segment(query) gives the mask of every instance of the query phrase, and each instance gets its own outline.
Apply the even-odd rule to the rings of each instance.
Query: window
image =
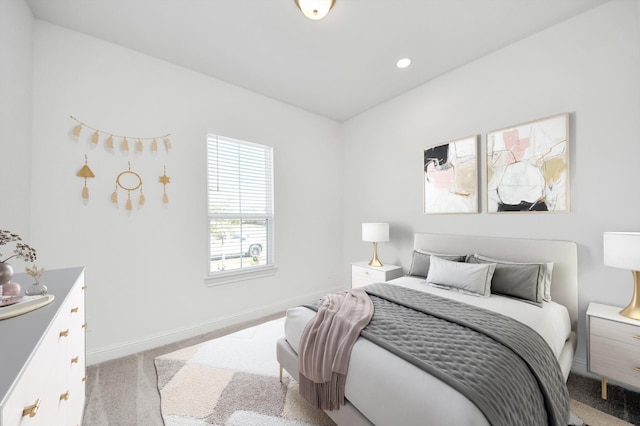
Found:
[[[273,151],[272,147],[246,142],[209,134],[207,142],[209,241],[209,253],[208,260],[210,277],[237,277],[233,281],[245,274],[258,275],[273,266]]]

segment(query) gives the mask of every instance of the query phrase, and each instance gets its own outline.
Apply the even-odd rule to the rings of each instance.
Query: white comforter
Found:
[[[353,347],[345,389],[346,398],[377,426],[390,425],[488,425],[487,421],[477,407],[457,391],[418,368],[361,337]],[[424,283],[424,279],[412,277],[404,277],[390,281],[395,284],[457,300],[507,315],[533,328],[546,340],[557,359],[571,333],[570,317],[566,308],[554,302],[544,303],[542,308],[510,298],[493,295],[489,297],[477,297],[433,287]],[[315,312],[303,307],[288,309],[285,325],[285,336],[297,354],[302,331],[307,322],[314,316]]]

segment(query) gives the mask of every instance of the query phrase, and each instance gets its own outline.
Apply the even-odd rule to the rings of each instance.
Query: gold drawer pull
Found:
[[[86,290],[87,288],[87,286],[85,285],[81,287],[81,290]]]
[[[70,312],[73,313],[77,313],[79,311],[79,307],[75,307],[71,309]]]
[[[640,372],[640,367],[636,367],[635,366],[634,371],[639,372]]]
[[[34,417],[37,413],[40,403],[40,399],[37,399],[34,404],[25,407],[23,410],[22,416],[25,417],[25,416]]]
[[[62,401],[62,400],[66,400],[65,401],[69,399],[70,393],[68,389],[65,393],[61,394],[59,399]]]
[[[640,335],[637,335],[633,336],[634,339],[636,339],[640,340]]]
[[[72,357],[71,361],[72,365],[74,363],[78,363],[79,361],[79,356],[77,356],[73,358]]]
[[[87,329],[88,325],[87,323],[84,323],[82,326],[83,329]]]
[[[84,376],[82,379],[82,382],[86,382],[88,380],[88,376]]]
[[[60,338],[61,337],[68,337],[69,335],[69,329],[62,331],[59,333]]]

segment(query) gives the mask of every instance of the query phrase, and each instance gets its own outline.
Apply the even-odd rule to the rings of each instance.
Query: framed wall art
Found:
[[[570,207],[569,184],[569,113],[561,114],[498,130],[488,133],[486,141],[487,173],[487,209],[488,213],[507,212],[568,212]]]
[[[449,213],[478,213],[478,157],[477,153],[478,135],[468,137],[429,148],[424,150],[424,213],[428,214]]]

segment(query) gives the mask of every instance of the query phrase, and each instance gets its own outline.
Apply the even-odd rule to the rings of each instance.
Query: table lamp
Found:
[[[634,281],[634,292],[630,303],[619,314],[632,319],[640,320],[640,233],[636,232],[605,232],[603,237],[604,247],[604,264],[607,266],[631,270]]]
[[[377,244],[380,242],[385,242],[389,241],[389,223],[362,223],[362,241],[373,242],[373,256],[369,264],[370,266],[379,267],[383,266],[378,257],[377,252]]]

